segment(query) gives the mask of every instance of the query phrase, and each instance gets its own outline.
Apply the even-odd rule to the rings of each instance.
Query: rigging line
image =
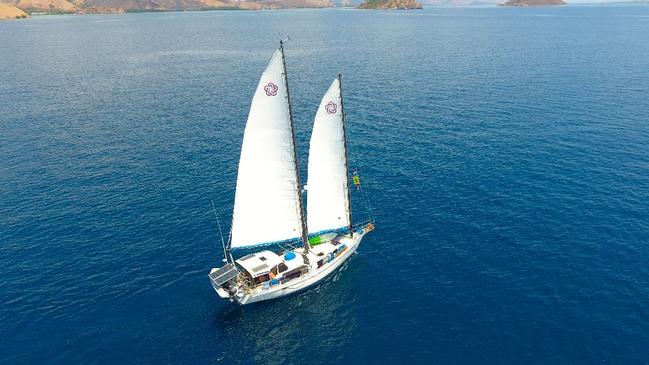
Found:
[[[213,202],[213,200],[211,200],[211,206],[212,204],[214,214],[216,219],[219,232],[223,248],[224,256],[224,261],[228,262],[227,261],[228,256],[227,255],[227,250],[226,246],[221,227],[219,218],[218,217],[217,211]]]
[[[363,184],[361,184],[360,189],[361,195],[363,196],[363,200],[368,211],[369,215],[369,219],[371,223],[374,223],[374,218],[372,206],[371,206],[368,195],[363,188]],[[362,158],[358,158],[358,162],[355,164],[359,167],[355,169],[357,175],[361,175],[359,171],[363,171],[363,166],[364,164],[360,162]],[[347,125],[347,127],[352,127],[350,121],[347,117],[347,113],[343,109],[344,117],[344,121]],[[348,149],[348,153],[352,150],[351,145]],[[349,135],[349,128],[346,129],[347,135]],[[359,152],[358,156],[363,156]],[[355,146],[354,149],[358,149]],[[351,206],[351,199],[350,204]]]
[[[232,228],[230,228],[227,244],[226,248],[230,262],[234,263],[235,262],[232,255],[231,240],[232,242]],[[227,256],[226,259],[227,261]]]
[[[364,188],[363,190],[363,184],[361,184],[359,190],[360,188],[361,195],[363,196],[366,207],[368,209],[370,221],[371,223],[375,223],[374,222],[373,210],[369,200],[368,193],[367,195]],[[358,174],[358,169],[357,172]]]

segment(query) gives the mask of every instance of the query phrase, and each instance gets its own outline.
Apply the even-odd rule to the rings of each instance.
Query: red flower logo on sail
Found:
[[[267,96],[276,96],[278,91],[278,86],[271,82],[269,82],[264,88],[265,92]]]
[[[325,109],[328,114],[335,114],[337,110],[337,105],[333,102],[329,102],[329,103],[325,105]]]

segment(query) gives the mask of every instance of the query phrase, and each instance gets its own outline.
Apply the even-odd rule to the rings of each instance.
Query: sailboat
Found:
[[[225,266],[212,269],[209,274],[212,286],[220,297],[243,305],[288,295],[310,287],[321,281],[338,269],[357,249],[363,237],[375,228],[372,218],[357,225],[352,224],[351,190],[349,184],[350,177],[348,165],[341,76],[335,79],[325,94],[316,113],[309,149],[308,182],[305,187],[301,184],[296,150],[295,135],[283,44],[279,46],[262,75],[254,95],[244,133],[239,165],[231,229],[228,243],[223,245]],[[237,259],[232,254],[237,251],[249,253]],[[303,194],[307,192],[306,216],[303,206]],[[358,177],[354,176],[353,182],[358,187]]]

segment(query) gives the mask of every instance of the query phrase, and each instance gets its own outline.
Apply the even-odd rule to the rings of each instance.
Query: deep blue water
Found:
[[[0,24],[0,363],[408,363],[498,363],[532,364],[649,363],[649,6],[573,6],[552,9],[434,8],[413,12],[323,10],[171,13],[88,16],[47,16]],[[225,222],[230,220],[239,150],[250,99],[262,70],[283,35],[290,35],[287,57],[303,176],[312,119],[320,98],[337,72],[344,74],[352,166],[360,168],[376,214],[377,230],[365,238],[358,252],[335,278],[303,294],[239,309],[219,300],[206,275],[222,258],[210,200],[214,200]],[[366,218],[360,196],[354,195],[357,219]]]

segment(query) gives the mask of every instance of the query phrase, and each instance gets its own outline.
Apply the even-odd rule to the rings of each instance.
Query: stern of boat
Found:
[[[239,272],[235,265],[229,263],[220,268],[214,268],[210,271],[209,276],[212,285],[217,294],[224,299],[234,300],[238,294],[239,290],[236,279],[239,274]]]

